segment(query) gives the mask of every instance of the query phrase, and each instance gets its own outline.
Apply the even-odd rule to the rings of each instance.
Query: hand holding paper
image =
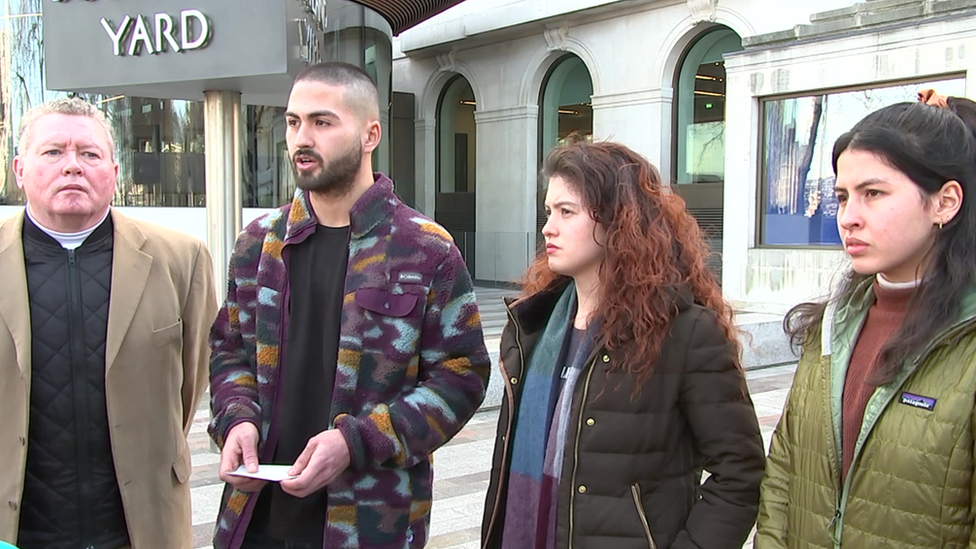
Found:
[[[305,497],[317,491],[326,486],[342,473],[350,464],[350,451],[344,437],[340,431],[332,429],[323,432],[310,439],[305,449],[295,462],[292,471],[299,474],[296,478],[283,480],[280,486],[284,492],[295,497]]]
[[[241,467],[257,472],[258,465],[257,447],[259,437],[257,428],[252,422],[243,422],[233,427],[228,434],[221,452],[220,475],[221,480],[230,484],[239,490],[246,492],[257,492],[264,486],[264,481],[230,474]]]

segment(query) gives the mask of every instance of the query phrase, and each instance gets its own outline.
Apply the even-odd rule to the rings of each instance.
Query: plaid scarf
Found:
[[[550,316],[545,329],[526,366],[523,389],[516,419],[502,539],[502,549],[554,549],[555,543],[557,497],[573,393],[579,373],[586,359],[592,352],[595,327],[591,326],[581,340],[575,357],[567,357],[566,352],[576,308],[576,296],[575,285],[571,283],[564,291]],[[572,358],[573,363],[564,376],[559,375],[568,358]]]

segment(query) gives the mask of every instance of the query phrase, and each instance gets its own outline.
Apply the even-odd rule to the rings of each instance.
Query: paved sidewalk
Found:
[[[498,414],[497,409],[478,413],[455,438],[434,454],[435,485],[432,513],[431,536],[427,547],[431,549],[479,549],[480,526],[491,461],[493,442]],[[191,483],[195,548],[209,548],[223,485],[217,477],[219,456],[211,452],[206,427],[209,416],[207,405],[209,395],[204,395],[204,401],[196,415],[189,439],[193,463]],[[779,418],[792,378],[795,366],[789,365],[747,372],[747,379],[767,448],[770,436]],[[752,548],[749,542],[745,547]]]

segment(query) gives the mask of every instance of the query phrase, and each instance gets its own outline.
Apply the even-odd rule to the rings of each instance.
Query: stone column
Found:
[[[432,219],[435,215],[436,173],[436,120],[416,119],[414,123],[416,140],[415,145],[416,172],[415,191],[417,209],[422,213]]]
[[[670,116],[670,107],[673,93],[671,89],[659,88],[598,95],[592,97],[594,140],[609,140],[623,144],[644,156],[664,173],[670,174],[671,139]],[[665,177],[665,182],[670,181],[670,177]]]
[[[722,280],[724,297],[741,308],[748,299],[749,275],[749,254],[756,241],[758,184],[759,178],[759,127],[760,123],[759,102],[754,96],[750,80],[751,74],[734,68],[727,72],[726,101],[726,131],[724,213],[723,265]]]
[[[229,260],[237,237],[242,227],[242,203],[241,199],[242,167],[240,124],[241,96],[239,92],[218,91],[214,90],[204,92],[204,119],[206,195],[207,243],[213,262],[218,303],[222,303],[225,298]],[[211,452],[220,452],[211,440],[210,446]]]
[[[207,244],[213,259],[215,274],[215,284],[218,291],[218,299],[223,300],[227,285],[227,269],[236,238],[242,227],[242,205],[241,201],[242,161],[240,146],[240,122],[241,96],[239,92],[216,91],[205,91],[204,107],[207,234]]]
[[[538,153],[538,105],[529,105],[487,111],[476,110],[477,135],[476,240],[476,280],[510,282],[519,280],[535,255],[536,223],[536,206],[539,162]]]

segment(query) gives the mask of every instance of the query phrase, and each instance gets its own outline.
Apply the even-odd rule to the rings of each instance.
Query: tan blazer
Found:
[[[182,233],[128,218],[113,210],[114,244],[105,362],[107,412],[111,431],[112,451],[132,549],[192,549],[189,477],[191,472],[190,453],[186,439],[198,401],[208,382],[208,333],[217,309],[211,258],[203,243]],[[0,451],[0,540],[16,542],[26,463],[31,375],[31,327],[22,234],[24,213],[0,222]]]

